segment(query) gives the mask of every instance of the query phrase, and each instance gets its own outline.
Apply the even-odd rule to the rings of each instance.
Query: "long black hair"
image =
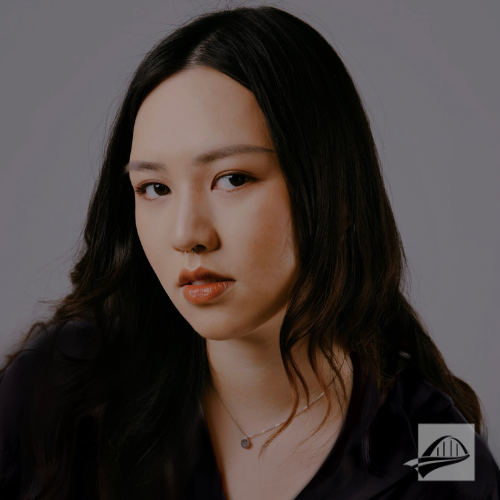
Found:
[[[266,118],[290,196],[295,237],[299,256],[299,271],[279,337],[283,362],[296,398],[288,422],[268,439],[266,446],[290,423],[297,409],[299,385],[308,391],[293,359],[293,348],[306,341],[312,366],[323,389],[327,387],[317,368],[316,356],[320,351],[330,362],[332,369],[339,374],[339,362],[331,351],[334,344],[358,354],[363,364],[373,372],[382,395],[386,393],[397,374],[400,349],[412,355],[410,363],[422,376],[451,397],[462,414],[481,431],[483,424],[479,400],[473,390],[463,381],[453,375],[404,294],[405,255],[385,189],[369,123],[356,87],[337,53],[319,33],[302,20],[282,10],[268,7],[243,7],[205,14],[182,26],[159,42],[146,56],[133,75],[111,130],[100,175],[90,203],[80,254],[71,272],[72,292],[58,303],[50,322],[35,324],[26,338],[43,327],[64,325],[70,321],[88,321],[99,335],[93,354],[85,359],[60,358],[65,376],[58,378],[49,394],[45,391],[43,416],[33,426],[28,453],[43,486],[35,498],[63,498],[68,484],[76,426],[88,415],[98,423],[101,489],[103,498],[118,499],[181,497],[194,444],[199,401],[209,375],[205,340],[197,334],[171,303],[144,254],[135,228],[133,191],[124,169],[130,155],[134,123],[139,107],[149,93],[166,78],[201,64],[226,74],[252,92]]]

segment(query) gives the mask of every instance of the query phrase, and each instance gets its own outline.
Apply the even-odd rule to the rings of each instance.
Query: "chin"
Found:
[[[268,332],[279,332],[285,311],[285,304],[277,301],[273,303],[272,299],[266,300],[266,298],[257,301],[241,300],[229,304],[193,305],[189,304],[182,298],[172,294],[171,299],[174,305],[185,319],[200,336],[208,340],[227,340],[240,338],[252,333],[264,335]]]
[[[245,316],[238,314],[197,314],[192,311],[188,311],[188,315],[183,313],[187,311],[181,311],[184,317],[198,334],[207,340],[228,340],[240,338],[250,335],[256,338],[262,336],[266,337],[272,332],[279,332],[284,312],[267,310],[254,311],[254,314],[247,310]]]
[[[205,320],[201,319],[195,320],[185,316],[186,319],[197,333],[202,337],[208,340],[228,340],[244,336],[244,335],[252,330],[248,328],[248,324],[230,324],[230,322],[222,320]]]

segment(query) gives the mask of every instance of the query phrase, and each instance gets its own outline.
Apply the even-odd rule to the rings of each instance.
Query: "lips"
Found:
[[[199,285],[207,283],[230,281],[234,281],[233,279],[227,276],[224,276],[215,272],[205,268],[200,267],[192,271],[190,271],[185,269],[180,273],[177,285],[181,287],[188,284],[199,284]]]
[[[192,304],[205,304],[223,295],[234,286],[234,280],[228,280],[224,281],[217,281],[201,285],[187,284],[182,287],[182,294],[186,300]]]

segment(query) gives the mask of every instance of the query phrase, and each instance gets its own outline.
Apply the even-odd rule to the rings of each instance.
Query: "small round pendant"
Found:
[[[241,440],[241,446],[246,449],[250,447],[250,442],[248,438],[245,438]]]

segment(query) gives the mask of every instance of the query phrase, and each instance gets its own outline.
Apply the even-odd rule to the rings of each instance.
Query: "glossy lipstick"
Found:
[[[180,273],[178,284],[182,289],[183,295],[186,300],[193,304],[201,304],[206,303],[220,296],[234,284],[235,280],[204,268],[198,268],[193,271],[184,270]]]
[[[186,300],[194,304],[200,304],[208,302],[219,296],[227,290],[235,281],[222,281],[220,282],[215,282],[199,285],[194,285],[192,284],[183,286],[183,295]]]

